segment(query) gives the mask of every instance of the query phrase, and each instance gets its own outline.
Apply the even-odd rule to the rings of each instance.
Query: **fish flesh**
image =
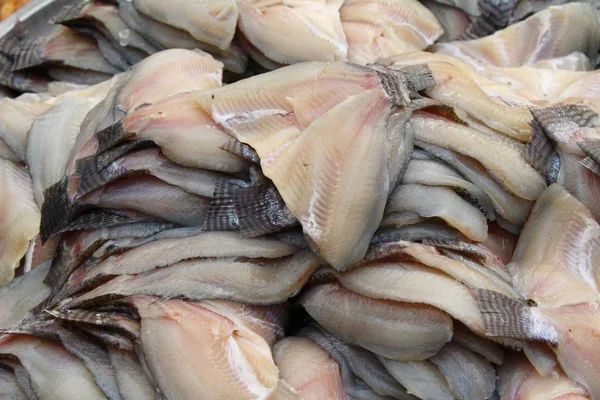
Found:
[[[301,398],[308,400],[319,400],[323,399],[340,400],[345,399],[338,364],[323,350],[309,339],[298,337],[287,337],[276,343],[273,349],[273,358],[281,377],[297,391]]]
[[[433,44],[443,31],[435,16],[424,6],[415,0],[404,1],[376,0],[345,0],[339,12],[346,40],[348,44],[348,61],[359,64],[371,64],[381,58],[416,50],[421,50]]]
[[[5,284],[11,281],[20,262],[30,246],[30,242],[35,239],[39,231],[40,217],[40,212],[34,201],[31,177],[25,168],[11,161],[0,159],[0,172],[1,202],[2,206],[0,214],[0,283]]]
[[[34,121],[39,115],[49,110],[51,106],[45,103],[39,102],[25,102],[10,98],[0,99],[0,139],[7,149],[17,157],[11,161],[24,162],[26,158],[27,137]]]
[[[356,294],[336,282],[309,288],[303,293],[299,301],[311,316],[322,326],[339,337],[347,343],[357,345],[388,358],[398,360],[423,360],[437,353],[452,336],[452,319],[440,310],[426,305],[373,299]]]

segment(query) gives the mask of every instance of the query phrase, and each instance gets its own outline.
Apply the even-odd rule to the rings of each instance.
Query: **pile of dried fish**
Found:
[[[0,398],[37,400],[358,399],[486,400],[555,399],[600,400],[600,77],[596,66],[600,47],[600,21],[595,7],[580,2],[548,7],[541,1],[456,1],[452,5],[412,1],[250,0],[167,3],[150,0],[129,0],[118,3],[84,2],[63,8],[49,36],[33,39],[26,28],[0,44],[4,66],[2,83],[14,89],[39,91],[0,100]]]

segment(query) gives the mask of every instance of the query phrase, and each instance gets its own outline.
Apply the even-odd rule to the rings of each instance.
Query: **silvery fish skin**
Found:
[[[408,392],[424,400],[451,400],[455,398],[450,390],[448,383],[446,379],[434,364],[429,361],[400,361],[392,360],[380,357],[381,362],[392,376],[407,388]]]
[[[273,359],[279,369],[280,377],[297,390],[298,394],[302,399],[311,400],[329,399],[334,400],[345,400],[345,395],[343,391],[341,378],[338,364],[323,350],[309,339],[298,337],[286,337],[275,344],[273,348]]]
[[[116,373],[116,378],[120,394],[123,400],[149,400],[154,398],[154,390],[144,374],[137,357],[133,352],[122,350],[116,348],[108,347],[109,354],[111,363]]]
[[[471,331],[461,323],[454,323],[454,333],[452,338],[452,342],[464,348],[482,356],[492,363],[499,365],[503,365],[505,351],[500,346],[488,339]]]
[[[17,382],[16,377],[11,368],[9,367],[7,368],[0,368],[0,395],[7,399],[20,400],[27,400],[28,396],[22,391]]]
[[[299,301],[313,318],[322,326],[348,343],[360,346],[377,354],[396,360],[423,360],[437,353],[452,336],[452,319],[441,311],[430,306],[373,299],[351,292],[335,282],[328,284],[311,287],[303,293]]]

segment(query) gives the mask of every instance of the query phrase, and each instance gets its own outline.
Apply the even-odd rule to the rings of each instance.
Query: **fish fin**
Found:
[[[429,88],[433,87],[437,84],[431,70],[427,64],[419,64],[405,67],[400,70],[405,76],[407,81],[408,87],[411,91],[418,92],[422,91]]]
[[[59,233],[80,230],[93,230],[118,225],[124,223],[129,223],[147,220],[140,215],[139,217],[116,209],[95,209],[79,216],[58,232]],[[148,221],[153,218],[148,217]]]
[[[260,159],[258,155],[254,149],[250,146],[246,144],[241,142],[234,138],[232,138],[219,148],[226,151],[241,158],[256,164],[260,164]]]
[[[134,133],[124,131],[122,119],[107,127],[96,133],[99,145],[98,152],[99,153],[103,152],[118,144],[124,140],[134,135]]]
[[[279,231],[283,229],[297,225],[298,221],[285,204],[274,185],[270,184],[262,184],[262,185],[247,187],[236,187],[232,188],[231,193],[233,204],[239,220],[240,235],[245,238],[260,236],[265,234]]]
[[[402,72],[381,66],[379,66],[376,70],[382,85],[391,102],[395,105],[404,107],[411,103],[411,92],[408,86],[408,80]]]
[[[214,192],[210,202],[206,217],[204,221],[203,228],[205,230],[214,231],[235,230],[239,227],[238,217],[233,202],[230,191],[231,184],[229,178],[221,178],[216,184]]]
[[[556,330],[544,318],[537,307],[531,307],[522,302],[503,295],[494,291],[483,289],[473,289],[475,297],[481,311],[487,335],[494,336],[543,341],[556,344],[558,337]]]
[[[532,130],[530,139],[524,149],[523,155],[526,161],[545,177],[546,181],[550,184],[556,182],[560,169],[560,158],[548,136],[546,134],[542,126],[538,121],[534,119],[530,123]]]
[[[67,193],[68,181],[68,177],[64,177],[60,181],[49,187],[45,191],[45,200],[42,206],[41,213],[40,236],[43,244],[49,237],[59,231],[70,222],[75,211],[75,207],[70,200]]]
[[[580,164],[586,168],[590,170],[597,175],[600,175],[600,164],[599,164],[592,159],[592,157],[586,157],[586,158],[580,161]]]

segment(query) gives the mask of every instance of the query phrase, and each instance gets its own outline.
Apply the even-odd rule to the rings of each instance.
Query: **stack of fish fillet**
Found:
[[[557,60],[560,69],[575,66],[588,69],[596,63],[600,30],[597,16],[598,0],[587,0],[582,3],[572,3],[567,0],[424,0],[420,2],[416,0],[219,0],[167,2],[160,0],[53,0],[52,10],[57,10],[49,20],[18,24],[0,40],[0,85],[20,91],[46,92],[50,81],[66,81],[77,84],[95,84],[129,68],[149,55],[169,48],[203,49],[225,65],[225,82],[231,82],[261,72],[296,63],[311,61],[345,61],[365,65],[383,58],[428,48],[437,53],[451,55],[481,66],[515,67],[557,57],[569,57],[568,61]]]
[[[168,3],[134,0],[116,5],[92,2],[67,6],[50,40],[16,36],[0,45],[0,57],[17,62],[2,81],[35,83],[44,71],[40,92],[0,99],[0,392],[0,398],[20,400],[246,400],[454,399],[473,400],[600,400],[600,73],[594,69],[600,44],[600,25],[596,9],[582,2],[545,8],[542,2],[458,2],[454,5],[391,1],[223,1]],[[78,36],[91,45],[69,55],[52,53],[56,41]],[[263,66],[244,74],[235,67],[246,54]],[[77,86],[62,79],[88,73],[101,83]],[[410,34],[408,26],[433,26],[430,36]],[[238,74],[234,83],[224,84],[225,68]],[[444,33],[445,41],[420,52]],[[114,18],[127,22],[127,38]],[[14,52],[19,41],[34,46]],[[106,65],[106,72],[85,67]]]

